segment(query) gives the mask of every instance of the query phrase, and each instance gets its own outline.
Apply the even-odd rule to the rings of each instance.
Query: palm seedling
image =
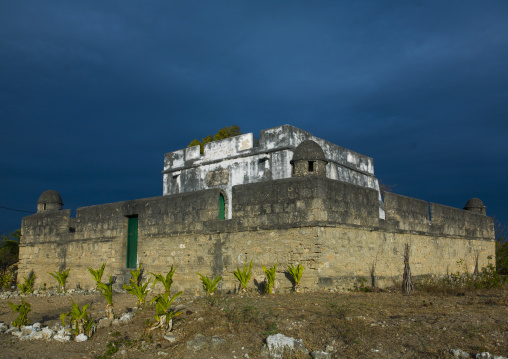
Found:
[[[253,263],[252,259],[249,266],[245,263],[244,267],[242,271],[241,271],[238,266],[237,269],[234,273],[235,278],[237,278],[240,283],[242,290],[241,288],[241,293],[246,293],[246,287],[251,277],[251,271],[253,264]]]
[[[21,304],[17,305],[14,304],[8,301],[8,305],[12,308],[13,312],[13,314],[18,313],[18,317],[14,320],[12,324],[20,329],[21,326],[27,325],[28,321],[28,314],[31,310],[31,308],[30,304],[25,302],[25,298],[23,298]]]
[[[176,298],[182,294],[182,292],[178,292],[170,298],[168,292],[157,296],[152,299],[151,303],[156,302],[156,308],[155,323],[150,329],[150,331],[159,328],[164,331],[167,332],[172,330],[173,323],[173,319],[183,313],[181,311],[175,312],[170,309],[171,304]]]
[[[67,278],[69,274],[70,268],[69,269],[60,271],[50,272],[48,273],[56,279],[59,285],[59,289],[58,290],[61,294],[62,290],[64,294],[65,292],[65,286]]]
[[[164,292],[169,294],[173,283],[173,276],[176,270],[176,266],[174,268],[172,264],[171,267],[165,278],[162,274],[149,273],[154,276],[154,280],[152,288],[154,288],[156,284],[158,281],[162,283],[164,287]]]
[[[113,291],[113,285],[116,281],[116,277],[110,276],[109,282],[107,283],[98,282],[97,285],[98,286],[101,293],[103,295],[107,302],[106,310],[105,311],[106,315],[110,320],[114,319],[114,315],[113,298],[112,299]]]
[[[265,291],[270,294],[274,294],[274,286],[276,270],[277,266],[277,261],[274,266],[268,269],[263,265],[262,268],[266,276],[265,287]]]
[[[209,278],[199,273],[196,273],[200,276],[203,287],[207,294],[212,295],[214,294],[214,291],[218,288],[216,288],[218,284],[222,279],[222,278],[223,277],[219,276],[214,279],[212,278],[214,277]]]
[[[103,263],[101,267],[97,270],[91,269],[93,268],[88,268],[89,271],[92,276],[96,282],[97,284],[101,281],[104,271],[106,264],[107,263]]]
[[[300,281],[303,274],[304,267],[300,264],[299,263],[296,267],[290,264],[287,268],[288,268],[288,272],[289,274],[293,280],[294,284],[294,289],[293,287],[294,292],[299,293],[300,291]]]
[[[21,283],[17,284],[18,287],[20,291],[24,294],[32,293],[34,289],[34,284],[35,276],[33,271],[32,270],[29,274],[28,279],[27,277],[23,277],[24,279],[24,283]]]
[[[123,287],[128,292],[136,296],[138,300],[138,306],[144,306],[147,294],[150,292],[147,288],[151,280],[150,278],[146,283],[143,284],[143,270],[141,263],[138,268],[130,271],[131,274],[130,285],[124,284]]]
[[[90,305],[88,304],[84,305],[82,309],[80,309],[78,304],[76,304],[71,298],[72,302],[72,307],[70,312],[61,314],[60,317],[63,326],[65,327],[65,320],[69,315],[71,327],[74,329],[76,334],[86,334],[87,336],[91,336],[93,329],[94,325],[94,321],[89,319],[87,309]]]

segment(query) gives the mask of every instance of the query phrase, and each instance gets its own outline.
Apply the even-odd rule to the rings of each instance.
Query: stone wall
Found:
[[[138,215],[138,262],[143,263],[148,272],[167,272],[170,265],[176,265],[175,288],[193,294],[202,291],[197,272],[207,275],[223,275],[222,290],[233,291],[237,282],[232,273],[236,267],[253,260],[254,281],[263,282],[262,265],[271,266],[278,261],[277,288],[286,291],[291,285],[284,272],[288,263],[302,263],[305,267],[302,285],[309,290],[331,289],[350,286],[359,277],[374,279],[379,286],[389,285],[402,276],[404,243],[411,243],[410,263],[413,275],[434,274],[441,275],[465,269],[456,263],[462,259],[470,272],[474,269],[474,259],[478,254],[480,267],[494,260],[494,236],[492,219],[483,215],[434,204],[390,193],[385,194],[386,220],[378,218],[378,192],[373,189],[325,178],[309,176],[232,186],[233,201],[225,200],[232,214],[229,220],[219,220],[219,188],[81,208],[76,210],[76,219],[70,218],[70,210],[38,213],[23,219],[20,252],[20,275],[25,276],[34,269],[37,286],[57,284],[46,272],[70,268],[69,286],[92,287],[94,283],[86,267],[98,268],[102,263],[107,262],[105,279],[111,274],[119,276],[120,282],[125,280],[128,217]]]

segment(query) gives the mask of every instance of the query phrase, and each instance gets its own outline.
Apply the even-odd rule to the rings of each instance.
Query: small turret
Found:
[[[43,192],[39,198],[37,202],[37,212],[39,213],[47,211],[53,211],[62,210],[63,203],[60,194],[54,190],[48,190]]]
[[[467,203],[463,209],[475,213],[479,214],[486,215],[486,207],[480,199],[476,198],[471,198]]]
[[[293,155],[293,158],[290,162],[292,166],[292,177],[300,177],[314,175],[326,177],[326,166],[328,162],[321,147],[315,142],[311,140],[305,140],[298,146],[296,148]]]

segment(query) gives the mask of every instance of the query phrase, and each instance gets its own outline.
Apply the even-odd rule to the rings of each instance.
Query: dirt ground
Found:
[[[173,344],[164,339],[161,333],[155,332],[149,337],[146,328],[147,320],[153,320],[154,308],[149,306],[137,312],[130,323],[118,326],[109,326],[99,329],[91,339],[82,343],[70,342],[20,341],[11,335],[0,334],[0,358],[150,358],[157,357],[180,358],[246,358],[260,357],[260,349],[268,335],[278,333],[302,339],[308,350],[325,350],[326,346],[333,346],[333,358],[452,358],[449,349],[459,348],[470,353],[487,351],[495,355],[508,356],[508,287],[490,290],[482,290],[452,294],[440,294],[416,293],[407,297],[396,291],[375,292],[313,293],[265,295],[250,293],[246,295],[216,295],[212,297],[184,298],[176,304],[184,304],[183,314],[175,320],[173,332],[177,339]],[[51,326],[59,321],[59,314],[70,310],[71,297],[27,297],[32,307],[29,320]],[[187,343],[197,334],[221,337],[226,343],[218,349],[207,349],[196,352],[187,349]],[[92,303],[92,317],[97,318],[104,316],[105,300],[100,294],[71,296],[79,306]],[[117,293],[114,297],[115,312],[121,314],[136,304],[135,296]],[[6,300],[0,300],[0,321],[9,323],[14,319]],[[20,299],[9,300],[18,304]]]

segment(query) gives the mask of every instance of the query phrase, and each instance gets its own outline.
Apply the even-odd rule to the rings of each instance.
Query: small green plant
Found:
[[[240,282],[241,288],[241,293],[246,293],[246,287],[251,277],[251,270],[253,265],[253,261],[251,260],[249,267],[245,262],[243,270],[240,270],[238,266],[237,269],[234,273],[235,278]]]
[[[222,279],[221,275],[213,279],[213,277],[209,278],[199,273],[196,273],[200,276],[203,287],[207,294],[212,295],[213,295],[217,287],[218,284]]]
[[[116,277],[110,276],[109,282],[107,283],[98,282],[97,284],[102,295],[103,295],[107,302],[106,311],[106,316],[113,321],[114,317],[113,294],[113,290],[112,287],[116,280]]]
[[[11,270],[7,269],[2,273],[0,275],[0,288],[9,288],[10,285],[13,281],[14,283],[15,277],[14,272]]]
[[[171,331],[173,324],[173,319],[183,313],[181,311],[175,312],[170,309],[172,302],[179,296],[184,292],[178,292],[170,298],[168,292],[157,296],[152,299],[151,303],[156,302],[156,308],[155,323],[150,329],[150,331],[158,328],[166,332]]]
[[[35,276],[33,271],[32,270],[29,274],[28,279],[27,277],[23,277],[24,279],[24,283],[21,283],[17,284],[18,287],[21,292],[26,295],[27,294],[32,293],[34,289],[34,284]]]
[[[60,271],[50,272],[48,273],[56,279],[59,285],[59,286],[58,290],[61,294],[62,290],[64,294],[65,292],[65,287],[66,281],[68,277],[70,271],[70,267],[69,269]]]
[[[101,267],[97,270],[91,269],[93,268],[88,268],[89,271],[92,276],[98,285],[99,282],[100,284],[103,275],[106,264],[107,263],[103,263]]]
[[[84,305],[82,309],[80,309],[78,304],[77,304],[71,299],[72,303],[72,307],[70,312],[61,314],[60,317],[63,326],[65,326],[65,321],[67,317],[70,317],[70,321],[71,327],[75,330],[75,334],[85,334],[89,337],[92,335],[95,327],[95,321],[88,316],[87,309],[90,305],[88,304]]]
[[[25,298],[23,298],[21,304],[17,305],[14,304],[8,301],[8,305],[12,308],[14,316],[17,312],[18,313],[18,317],[14,320],[12,324],[20,329],[20,327],[28,324],[28,314],[31,310],[31,307],[29,303],[25,302]]]
[[[171,287],[173,283],[173,276],[176,270],[176,266],[174,268],[172,264],[171,267],[165,278],[162,274],[149,273],[154,276],[154,280],[152,288],[154,288],[157,282],[159,281],[163,284],[165,292],[166,293],[170,293]]]
[[[131,276],[130,285],[124,284],[123,287],[128,292],[136,296],[138,300],[138,306],[144,306],[146,298],[149,292],[147,288],[150,283],[151,279],[149,279],[146,283],[142,284],[143,276],[143,271],[142,264],[135,270],[130,270]]]
[[[270,294],[274,294],[274,289],[275,277],[277,265],[277,261],[274,266],[268,269],[263,265],[262,268],[266,276],[265,287],[265,291]]]
[[[353,288],[349,289],[349,291],[356,292],[374,292],[375,290],[375,288],[367,286],[367,279],[365,278],[361,277],[357,279],[357,284],[355,284]]]
[[[303,274],[304,267],[300,264],[296,266],[289,264],[287,267],[288,272],[292,279],[294,283],[294,289],[293,287],[294,292],[299,293],[300,291],[300,281]]]

